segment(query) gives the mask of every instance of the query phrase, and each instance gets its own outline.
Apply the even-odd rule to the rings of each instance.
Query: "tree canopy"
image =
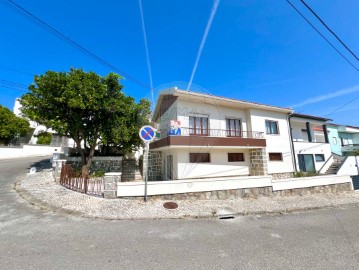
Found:
[[[148,100],[144,99],[137,104],[133,98],[122,93],[122,86],[119,81],[121,77],[113,72],[103,77],[93,72],[86,72],[81,69],[72,69],[68,72],[59,72],[49,71],[42,75],[35,76],[33,84],[28,87],[30,91],[21,97],[22,112],[32,120],[51,128],[61,135],[67,136],[73,139],[76,143],[77,150],[81,156],[83,164],[83,173],[88,175],[95,149],[98,144],[109,145],[115,145],[127,149],[140,145],[140,141],[137,141],[139,126],[148,122],[150,104]],[[83,141],[85,149],[80,147]]]
[[[14,139],[19,136],[25,136],[29,129],[29,122],[26,120],[17,116],[7,108],[1,105],[0,106],[0,144],[7,145]]]

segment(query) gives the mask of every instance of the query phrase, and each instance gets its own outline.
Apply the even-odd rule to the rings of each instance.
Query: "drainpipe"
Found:
[[[314,141],[312,139],[311,127],[309,122],[306,122],[306,126],[308,137],[308,141],[310,142]]]
[[[325,139],[325,143],[329,143],[329,139],[328,135],[327,126],[325,123],[323,126],[323,130]]]
[[[291,120],[291,114],[290,114],[288,115],[287,116],[287,120],[289,127],[289,132],[288,130],[290,140],[291,142],[290,147],[291,145],[292,158],[293,156],[292,160],[294,165],[294,170],[297,171],[297,167],[296,160],[294,144],[293,140],[292,131],[291,123],[290,118]]]

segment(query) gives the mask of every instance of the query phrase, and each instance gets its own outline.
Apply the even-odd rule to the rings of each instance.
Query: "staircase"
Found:
[[[326,174],[336,174],[340,168],[342,164],[345,160],[346,159],[345,157],[334,154],[333,155],[333,162],[330,166],[325,173]]]
[[[143,180],[141,173],[141,169],[138,161],[134,159],[124,159],[122,162],[122,174],[121,181],[125,182],[130,181],[139,181]]]

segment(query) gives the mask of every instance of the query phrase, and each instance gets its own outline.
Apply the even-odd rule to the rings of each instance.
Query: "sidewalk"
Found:
[[[332,207],[339,207],[347,205],[352,205],[359,206],[359,193],[354,191],[337,194],[319,194],[302,196],[282,197],[262,197],[255,199],[215,200],[195,200],[191,201],[183,200],[175,201],[178,205],[178,209],[168,210],[163,207],[164,200],[149,200],[146,204],[143,200],[119,199],[110,200],[91,196],[69,190],[55,183],[49,170],[45,170],[32,175],[29,174],[18,181],[15,188],[23,198],[43,209],[62,212],[87,217],[109,219],[159,219],[217,217],[228,214],[239,215],[274,213],[283,213]]]

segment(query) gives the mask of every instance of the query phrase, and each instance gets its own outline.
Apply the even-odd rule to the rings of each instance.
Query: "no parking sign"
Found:
[[[156,129],[150,126],[144,126],[140,129],[139,134],[140,138],[145,142],[150,142],[154,140],[156,136]]]

